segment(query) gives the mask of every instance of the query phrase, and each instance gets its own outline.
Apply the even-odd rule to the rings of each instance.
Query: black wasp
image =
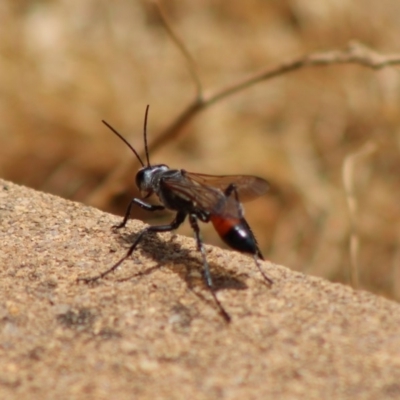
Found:
[[[155,226],[148,226],[139,233],[126,255],[110,268],[97,276],[78,279],[87,282],[98,280],[113,271],[129,257],[146,234],[152,232],[167,232],[177,229],[188,216],[190,225],[194,231],[198,250],[202,253],[205,281],[219,309],[225,320],[229,321],[230,317],[221,304],[216,296],[203,243],[201,239],[198,221],[205,222],[211,222],[219,235],[227,245],[238,251],[253,255],[256,265],[263,277],[271,285],[272,281],[263,271],[259,263],[259,259],[263,259],[255,238],[244,216],[241,201],[249,201],[264,194],[270,186],[267,181],[259,177],[244,175],[233,175],[217,176],[194,173],[183,170],[171,169],[165,164],[150,165],[147,141],[147,119],[149,106],[147,106],[145,115],[144,128],[144,141],[147,165],[145,165],[136,150],[129,144],[125,138],[106,122],[101,121],[126,144],[135,154],[142,166],[136,174],[136,184],[145,200],[154,193],[159,197],[161,205],[150,204],[138,198],[133,198],[128,206],[123,221],[113,228],[119,229],[125,226],[130,216],[131,209],[134,204],[148,211],[152,211],[168,209],[177,212],[175,218],[170,224]]]

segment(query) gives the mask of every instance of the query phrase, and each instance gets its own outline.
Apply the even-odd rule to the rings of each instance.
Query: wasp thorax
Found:
[[[157,165],[144,167],[139,170],[136,175],[136,184],[140,191],[146,193],[153,192],[156,187],[157,189],[158,183],[160,178],[163,173],[169,170],[169,166],[162,164]]]

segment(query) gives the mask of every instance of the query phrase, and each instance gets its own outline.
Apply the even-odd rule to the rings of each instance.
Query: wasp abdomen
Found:
[[[210,219],[215,229],[223,241],[232,248],[241,252],[253,254],[260,254],[255,238],[246,221],[242,218],[229,218],[217,216],[211,216]]]

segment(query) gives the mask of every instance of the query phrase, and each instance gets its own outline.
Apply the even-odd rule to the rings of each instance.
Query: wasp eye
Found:
[[[135,178],[136,184],[138,188],[138,189],[142,189],[145,178],[145,173],[144,169],[140,169],[137,173]]]

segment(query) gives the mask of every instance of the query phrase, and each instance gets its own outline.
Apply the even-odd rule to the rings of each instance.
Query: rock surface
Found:
[[[231,324],[224,323],[203,283],[201,275],[201,259],[191,238],[165,234],[152,236],[114,273],[94,284],[77,283],[75,278],[94,275],[112,265],[123,255],[142,224],[133,220],[119,233],[112,233],[109,227],[119,222],[119,218],[88,207],[0,180],[0,266],[1,280],[0,303],[0,398],[87,399],[390,399],[400,399],[400,308],[398,304],[365,292],[304,275],[267,262],[261,265],[276,283],[270,288],[264,284],[250,257],[233,252],[207,246],[207,253],[220,300],[232,317]]]

